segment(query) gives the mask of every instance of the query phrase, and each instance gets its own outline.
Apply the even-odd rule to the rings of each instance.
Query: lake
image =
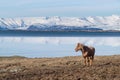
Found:
[[[108,37],[109,35],[109,37],[114,36],[112,37],[116,36],[114,37],[119,36],[120,36],[120,32],[93,32],[79,31],[26,31],[12,30],[14,31],[8,30],[9,31],[5,30],[7,31],[0,31],[0,36],[23,36],[30,37],[28,36],[38,37],[42,37],[40,36],[45,37],[76,37],[83,36],[81,37],[87,36],[85,37],[89,36],[87,37],[91,36],[95,37],[96,36],[104,36]]]
[[[0,31],[0,56],[11,56],[16,55],[30,57],[56,57],[73,56],[77,56],[81,55],[81,52],[77,52],[77,54],[74,49],[77,43],[79,42],[89,46],[94,46],[96,49],[96,55],[116,55],[120,54],[120,33],[118,32],[55,32],[37,31]]]

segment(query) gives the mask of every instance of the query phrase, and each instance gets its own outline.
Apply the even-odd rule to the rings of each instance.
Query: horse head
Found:
[[[84,45],[80,43],[78,43],[75,49],[76,53],[77,52],[80,50],[82,50]]]

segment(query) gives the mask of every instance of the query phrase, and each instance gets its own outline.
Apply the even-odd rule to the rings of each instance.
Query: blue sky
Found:
[[[120,0],[1,0],[0,3],[0,17],[30,17],[48,16],[62,16],[75,17],[79,17],[96,16],[109,16],[114,14],[119,15],[120,13]]]

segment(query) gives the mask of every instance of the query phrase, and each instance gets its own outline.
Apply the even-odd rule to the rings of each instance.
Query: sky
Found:
[[[81,54],[81,52],[75,52],[75,48],[78,42],[79,42],[88,46],[92,46],[95,47],[96,50],[95,55],[120,55],[120,37],[0,37],[0,56],[12,56],[17,55],[22,56],[35,58],[33,57],[56,57],[73,56],[80,56]]]
[[[120,0],[1,0],[0,3],[0,17],[5,18],[9,18],[13,17],[11,18],[18,17],[31,17],[48,16],[61,16],[65,17],[63,16],[72,17],[80,17],[97,16],[109,16],[114,14],[115,15],[119,15],[120,13]]]

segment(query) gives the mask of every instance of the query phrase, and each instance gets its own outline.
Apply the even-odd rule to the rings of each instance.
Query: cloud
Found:
[[[6,42],[15,43],[24,43],[39,44],[53,44],[57,45],[64,44],[75,44],[79,42],[90,46],[94,45],[95,46],[111,46],[116,47],[120,46],[120,37],[0,37],[0,43],[8,43]]]

